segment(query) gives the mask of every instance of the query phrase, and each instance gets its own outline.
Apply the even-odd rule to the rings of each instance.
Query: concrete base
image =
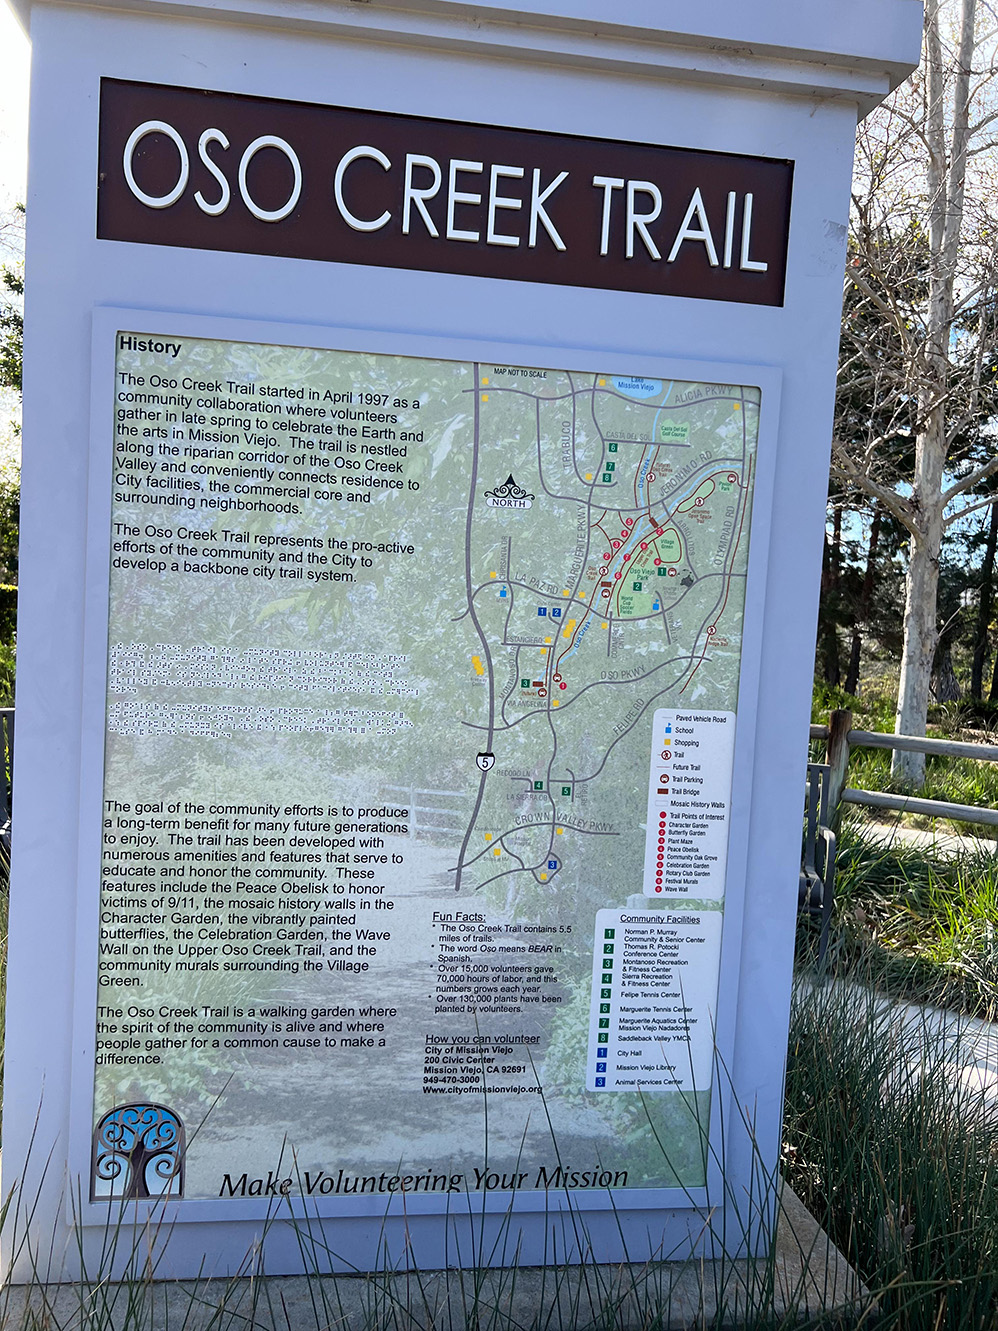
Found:
[[[256,1331],[492,1331],[584,1331],[588,1328],[643,1331],[650,1326],[687,1331],[802,1321],[822,1315],[841,1327],[855,1326],[874,1310],[872,1296],[793,1191],[785,1185],[772,1261],[705,1261],[638,1265],[450,1271],[394,1275],[248,1278],[194,1282],[151,1282],[146,1286],[104,1284],[87,1291],[68,1285],[7,1288],[0,1303],[4,1327],[13,1329],[34,1323],[72,1331],[90,1324],[104,1331],[236,1331],[249,1326]]]

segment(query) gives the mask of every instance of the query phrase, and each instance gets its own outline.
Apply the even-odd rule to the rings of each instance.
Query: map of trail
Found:
[[[755,387],[475,365],[473,465],[467,505],[465,605],[455,621],[469,621],[477,644],[468,665],[480,687],[480,704],[463,723],[478,739],[480,779],[453,873],[455,890],[469,893],[502,883],[511,904],[526,885],[552,884],[574,854],[573,876],[600,868],[637,891],[642,845],[634,808],[619,797],[644,781],[652,714],[659,707],[736,709],[760,392]]]
[[[123,329],[117,341],[110,535],[108,667],[100,886],[94,1124],[123,1104],[165,1105],[189,1127],[209,1116],[184,1166],[188,1197],[263,1197],[274,1144],[292,1143],[302,1173],[287,1185],[329,1202],[359,1190],[390,1194],[404,1175],[425,1191],[703,1185],[731,808],[739,798],[733,763],[761,390],[734,384],[172,336],[168,343]]]

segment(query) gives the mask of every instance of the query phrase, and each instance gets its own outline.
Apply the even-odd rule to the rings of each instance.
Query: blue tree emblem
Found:
[[[161,1105],[151,1104],[130,1104],[113,1109],[102,1117],[95,1129],[92,1168],[92,1198],[113,1197],[134,1200],[170,1195],[183,1196],[185,1135],[182,1122],[175,1112]]]

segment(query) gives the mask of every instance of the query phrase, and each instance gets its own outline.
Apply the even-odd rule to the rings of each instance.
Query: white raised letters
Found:
[[[524,177],[524,168],[494,164],[491,167],[488,206],[487,243],[493,245],[516,247],[521,243],[518,237],[496,232],[495,227],[497,209],[518,210],[522,208],[522,200],[518,198],[497,194],[497,183],[500,178],[519,179]]]
[[[407,236],[410,232],[411,204],[415,205],[430,235],[435,238],[439,237],[439,232],[425,205],[425,201],[436,196],[442,183],[442,173],[438,162],[431,156],[420,154],[406,153],[402,231]],[[413,183],[413,167],[421,167],[430,171],[432,176],[432,183],[427,187],[417,188]]]
[[[457,228],[454,223],[454,211],[457,204],[479,205],[482,197],[480,193],[461,192],[456,189],[456,180],[459,172],[480,173],[485,169],[482,162],[471,161],[460,159],[451,159],[449,169],[447,212],[447,226],[446,233],[447,239],[471,242],[478,242],[480,235],[479,231],[466,230]]]
[[[252,214],[260,220],[268,222],[278,222],[290,214],[297,204],[302,185],[302,173],[300,163],[296,153],[284,139],[277,136],[266,135],[256,138],[244,151],[239,167],[238,178],[240,193],[246,206]],[[269,211],[260,208],[250,196],[247,185],[247,172],[249,164],[255,154],[265,147],[275,148],[285,153],[291,163],[294,175],[294,182],[290,196],[281,208]]]
[[[212,205],[206,202],[200,190],[196,191],[194,197],[199,208],[208,215],[217,216],[225,212],[230,202],[231,194],[229,183],[219,168],[208,155],[207,148],[210,143],[219,142],[224,150],[229,148],[229,140],[221,130],[214,128],[204,130],[199,139],[198,148],[199,157],[219,185],[221,192],[218,201]]]
[[[148,120],[139,125],[128,138],[123,152],[123,165],[126,181],[131,191],[145,206],[155,209],[167,208],[176,202],[182,195],[189,179],[189,156],[186,146],[177,130],[165,122],[157,120]],[[176,184],[166,195],[152,196],[141,190],[134,178],[132,167],[133,155],[138,144],[143,138],[152,133],[163,133],[174,143],[180,156],[180,171]]]
[[[342,156],[336,169],[334,181],[334,194],[338,210],[343,218],[352,229],[363,232],[373,232],[381,229],[391,220],[390,210],[384,210],[379,217],[372,220],[365,220],[358,217],[349,209],[343,196],[343,183],[345,174],[350,165],[359,159],[368,158],[375,161],[386,171],[391,170],[391,160],[377,148],[367,145],[360,145],[351,149]]]

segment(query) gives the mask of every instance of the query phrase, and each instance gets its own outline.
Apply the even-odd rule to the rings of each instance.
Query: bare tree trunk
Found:
[[[992,613],[995,557],[998,546],[998,500],[991,506],[987,540],[982,565],[975,640],[972,664],[970,696],[979,701],[982,697],[984,672],[988,647],[988,635]]]
[[[947,146],[944,62],[939,20],[940,0],[927,0],[925,17],[927,133],[928,157],[926,172],[929,245],[932,261],[926,317],[925,376],[918,395],[920,424],[917,437],[912,499],[918,532],[911,539],[904,620],[904,639],[895,731],[900,734],[924,736],[930,691],[933,660],[938,641],[936,618],[940,554],[944,529],[943,476],[948,445],[945,400],[948,385],[955,274],[964,210],[969,127],[970,80],[974,46],[976,0],[962,0],[952,116]],[[925,755],[894,752],[891,775],[906,786],[924,785]]]
[[[836,618],[838,598],[841,528],[841,510],[836,506],[834,519],[832,544],[825,536],[821,591],[823,608],[821,637],[822,641],[822,663],[824,682],[837,687],[840,681],[839,651]]]
[[[860,622],[857,617],[852,626],[849,662],[845,682],[843,686],[845,692],[852,695],[856,693],[858,686],[862,656],[862,648]]]
[[[932,692],[938,703],[960,701],[961,691],[954,668],[952,656],[952,641],[948,636],[939,646],[932,681]]]
[[[874,584],[875,566],[879,548],[879,540],[882,516],[879,506],[874,504],[861,597],[854,619],[850,660],[845,685],[845,691],[855,695],[859,685],[861,661],[861,626],[868,624],[871,609]]]
[[[924,736],[930,692],[932,669],[938,638],[936,618],[939,566],[942,532],[941,512],[937,511],[933,522],[920,541],[912,541],[906,584],[906,598],[904,618],[904,636],[895,733]],[[895,751],[892,763],[892,776],[904,784],[913,787],[924,785],[925,759],[923,754]]]

